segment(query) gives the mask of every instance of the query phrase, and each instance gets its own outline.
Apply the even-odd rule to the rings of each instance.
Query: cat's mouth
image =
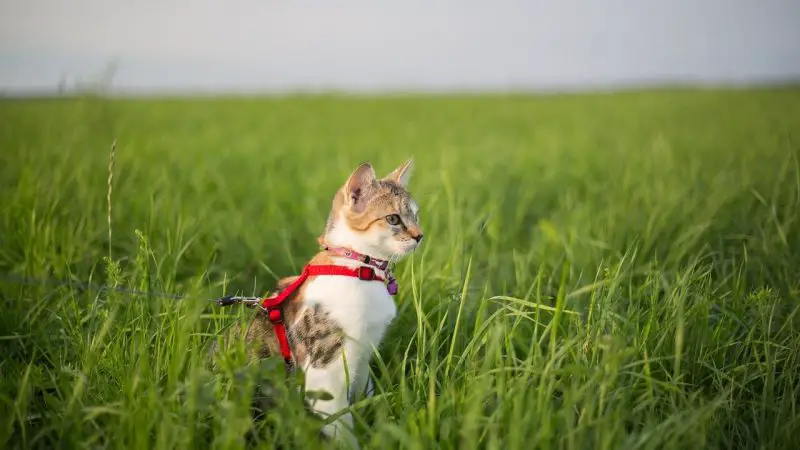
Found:
[[[421,245],[422,241],[409,240],[411,241],[402,241],[399,245],[401,251],[400,253],[404,255],[411,253],[417,249]]]

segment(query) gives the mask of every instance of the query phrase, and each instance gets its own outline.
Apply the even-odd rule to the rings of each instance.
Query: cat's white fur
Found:
[[[365,392],[369,394],[372,389],[369,373],[369,363],[374,351],[379,345],[388,326],[396,316],[396,306],[384,283],[373,281],[368,282],[350,277],[325,276],[316,278],[309,282],[304,292],[304,305],[308,309],[320,304],[339,325],[346,335],[342,354],[325,368],[304,367],[306,391],[326,391],[334,397],[330,400],[312,400],[311,407],[316,413],[324,417],[337,413],[348,407],[350,402],[359,399]],[[326,239],[330,245],[345,247],[376,258],[396,260],[414,251],[419,243],[399,245],[379,231],[356,233],[351,230],[340,215],[335,222]],[[353,419],[349,411],[322,429],[324,433],[353,448],[360,448],[352,431]],[[335,257],[333,263],[354,268],[365,264],[347,258]],[[407,183],[410,169],[399,178],[403,184]],[[376,274],[385,278],[386,274],[382,271],[375,269]],[[412,207],[415,214],[418,208],[415,203]]]
[[[322,306],[344,331],[346,338],[343,347],[343,354],[325,368],[304,367],[307,391],[326,391],[334,397],[330,401],[316,400],[312,403],[312,409],[323,417],[336,413],[348,407],[350,399],[357,400],[367,388],[369,380],[369,363],[374,350],[379,346],[387,327],[396,316],[396,307],[384,284],[380,282],[366,282],[352,277],[318,277],[308,284],[304,293],[304,302],[306,307]],[[343,414],[336,422],[327,425],[323,430],[328,435],[344,441],[357,449],[357,444],[349,429],[353,425],[351,413]],[[335,264],[356,267],[363,264],[344,258],[335,258]],[[383,277],[382,271],[375,270]]]

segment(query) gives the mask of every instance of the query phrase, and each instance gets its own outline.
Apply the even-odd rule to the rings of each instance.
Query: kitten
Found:
[[[396,286],[388,265],[412,253],[421,243],[423,235],[418,220],[419,207],[406,189],[413,169],[413,161],[409,160],[384,178],[378,179],[371,165],[367,163],[359,165],[335,195],[325,229],[318,241],[325,249],[311,259],[309,265],[335,265],[349,268],[372,267],[375,274],[389,281],[389,285],[350,276],[325,275],[308,277],[283,304],[282,311],[291,355],[288,364],[304,370],[306,391],[324,391],[331,395],[313,400],[310,405],[312,411],[323,417],[339,412],[369,389],[369,364],[373,350],[379,346],[387,327],[396,315],[396,308],[390,293]],[[282,353],[273,325],[265,311],[259,310],[250,324],[245,338],[251,349],[250,358],[261,358]],[[357,441],[351,431],[353,420],[349,412],[323,428],[323,434],[358,448]],[[278,281],[279,292],[291,285],[299,277],[289,277]]]

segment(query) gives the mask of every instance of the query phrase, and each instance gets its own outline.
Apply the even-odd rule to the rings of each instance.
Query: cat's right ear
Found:
[[[360,212],[364,210],[364,206],[366,202],[366,196],[370,187],[376,180],[376,175],[372,166],[368,163],[361,163],[350,176],[344,186],[344,190],[347,204],[355,211]]]
[[[414,168],[413,157],[402,164],[386,177],[386,178],[394,181],[404,187],[408,187],[407,186]]]

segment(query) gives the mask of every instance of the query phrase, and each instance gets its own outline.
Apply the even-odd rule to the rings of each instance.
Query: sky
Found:
[[[800,0],[487,0],[371,0],[1,0],[0,5],[0,90],[55,89],[61,76],[91,78],[112,60],[118,62],[113,87],[123,90],[256,90],[260,91],[345,90],[452,90],[533,89],[670,82],[723,83],[745,84],[773,80],[800,79]]]

